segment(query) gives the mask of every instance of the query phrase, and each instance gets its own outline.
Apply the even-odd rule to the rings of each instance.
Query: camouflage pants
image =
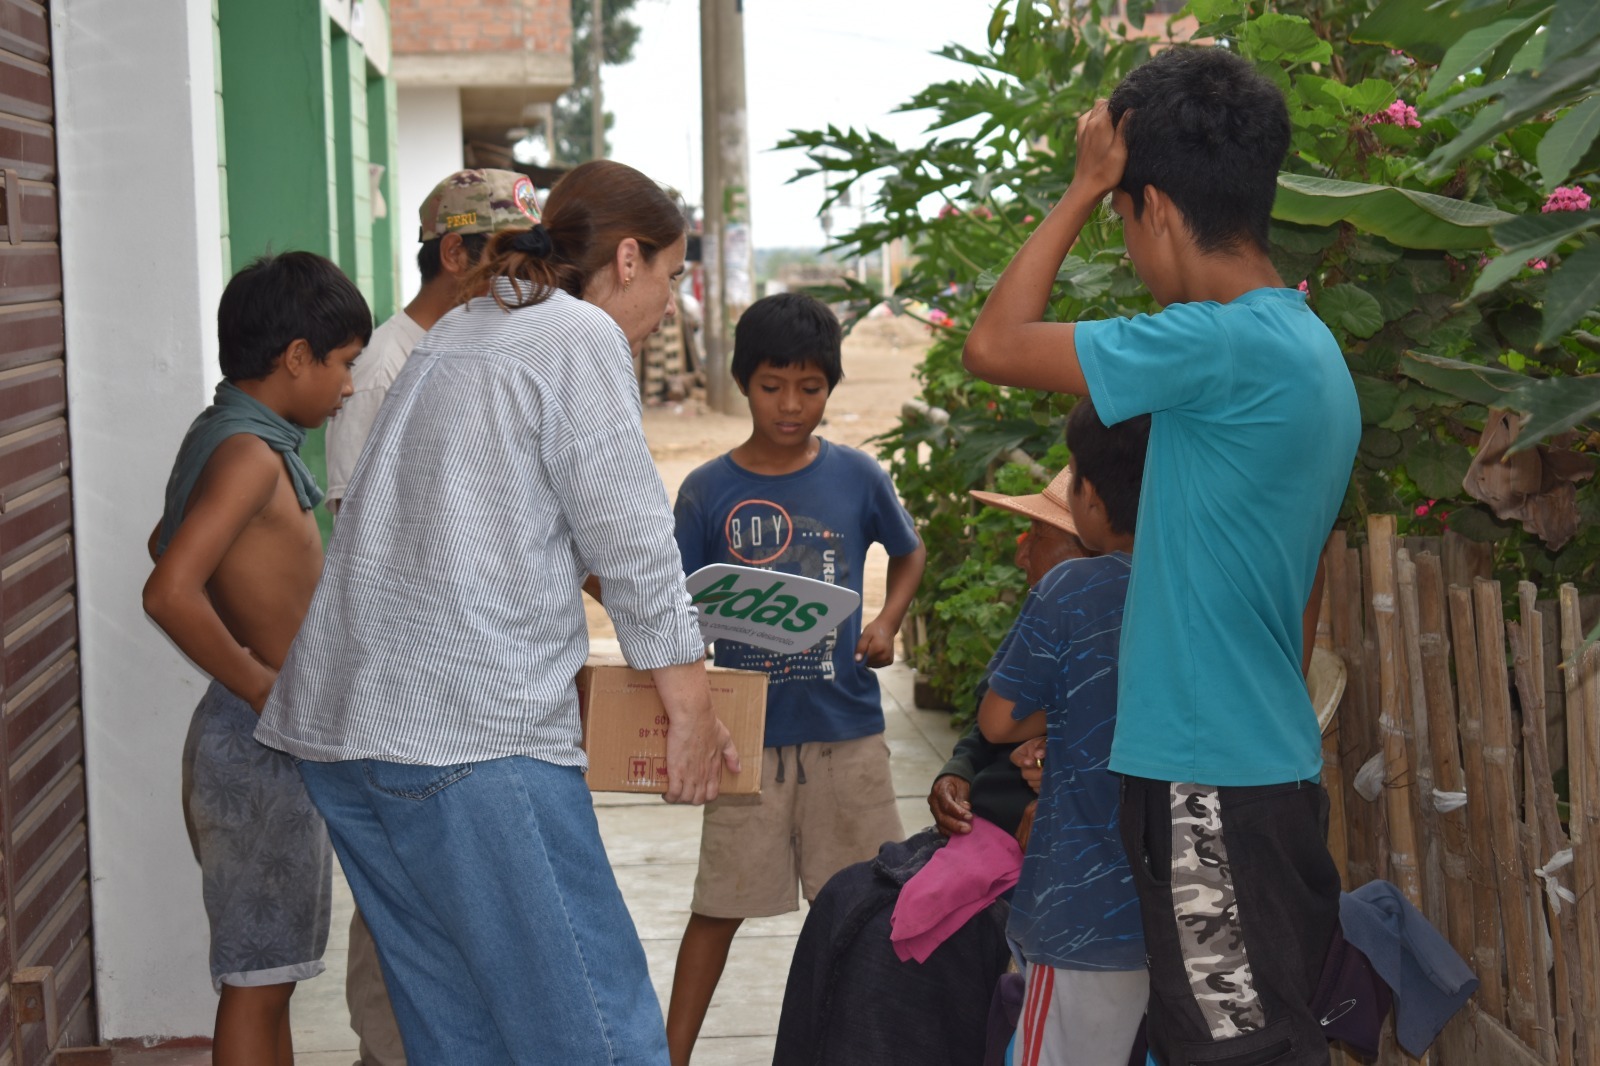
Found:
[[[1309,1006],[1337,919],[1339,880],[1326,847],[1326,794],[1315,781],[1238,789],[1124,778],[1122,830],[1141,905],[1152,980],[1148,1027],[1152,1052],[1164,1066],[1248,1064],[1321,1064],[1329,1061],[1325,1038]]]

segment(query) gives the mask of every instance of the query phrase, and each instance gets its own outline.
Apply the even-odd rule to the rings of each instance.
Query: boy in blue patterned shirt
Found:
[[[1021,1061],[1040,1066],[1124,1066],[1146,1008],[1148,981],[1137,897],[1118,832],[1119,780],[1108,768],[1116,719],[1119,645],[1150,422],[1148,416],[1127,420],[1107,430],[1086,398],[1069,415],[1066,434],[1073,461],[1069,508],[1080,539],[1095,557],[1063,561],[1033,588],[998,660],[979,711],[979,727],[990,742],[1009,743],[1046,735],[1040,795],[1020,879],[1013,894],[1008,933],[1027,961],[1027,989],[1019,1031]]]
[[[809,295],[785,293],[764,298],[742,313],[736,331],[731,373],[749,402],[753,431],[746,442],[692,472],[681,487],[675,509],[675,532],[686,574],[713,563],[746,565],[823,580],[862,592],[864,562],[869,544],[881,542],[889,555],[883,610],[868,623],[856,612],[807,652],[785,655],[727,639],[716,642],[715,662],[722,666],[765,671],[769,678],[760,797],[726,797],[706,805],[692,911],[679,951],[666,1024],[673,1066],[687,1063],[741,921],[797,910],[797,882],[809,901],[838,870],[874,856],[884,841],[904,838],[896,803],[875,668],[893,662],[895,636],[923,572],[925,549],[888,476],[870,455],[815,437],[832,390],[842,376],[840,323],[828,307]]]

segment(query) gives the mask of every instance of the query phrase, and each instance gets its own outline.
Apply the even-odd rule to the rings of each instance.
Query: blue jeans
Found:
[[[355,898],[374,937],[409,1060],[417,1066],[500,1066],[512,1063],[665,1064],[668,1057],[660,1008],[649,979],[645,955],[602,846],[587,787],[579,770],[516,757],[444,767],[399,764],[374,760],[299,764],[308,791],[324,818]]]

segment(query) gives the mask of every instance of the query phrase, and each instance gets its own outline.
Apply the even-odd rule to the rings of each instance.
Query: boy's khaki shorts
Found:
[[[889,750],[882,733],[847,741],[811,743],[763,750],[761,795],[722,798],[706,805],[692,912],[716,918],[756,918],[792,912],[798,908],[797,882],[811,901],[830,878],[843,867],[875,857],[882,842],[904,838],[889,767]]]

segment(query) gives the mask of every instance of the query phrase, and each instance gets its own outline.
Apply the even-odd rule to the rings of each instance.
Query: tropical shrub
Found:
[[[1502,577],[1592,583],[1600,557],[1600,494],[1586,477],[1600,424],[1600,215],[1588,202],[1600,153],[1600,6],[1589,0],[1190,0],[1192,35],[1237,49],[1284,89],[1295,134],[1274,213],[1273,257],[1287,283],[1299,284],[1344,347],[1361,401],[1364,432],[1342,518],[1358,534],[1367,513],[1400,513],[1405,533],[1455,532],[1491,544]],[[878,215],[841,238],[840,247],[870,251],[900,237],[911,242],[918,261],[890,299],[929,320],[936,336],[921,370],[922,399],[879,444],[929,546],[929,575],[914,607],[915,665],[959,705],[1013,616],[1021,581],[1008,561],[1019,522],[973,505],[967,490],[1034,491],[1065,459],[1059,428],[1072,399],[986,385],[961,370],[960,345],[996,276],[1071,178],[1076,118],[1164,40],[1138,37],[1149,0],[1126,0],[1128,23],[1111,20],[1115,1],[1005,0],[991,14],[987,50],[944,49],[972,73],[926,88],[903,106],[933,115],[925,143],[903,148],[867,130],[794,131],[789,141],[827,181],[826,207],[856,184],[875,183]],[[1126,261],[1117,221],[1107,212],[1093,220],[1062,269],[1050,312],[1061,320],[1155,310]],[[1491,411],[1508,407],[1529,416],[1511,450],[1540,446],[1517,510],[1496,497],[1498,512],[1462,487]],[[867,303],[872,295],[849,284],[831,296]]]

